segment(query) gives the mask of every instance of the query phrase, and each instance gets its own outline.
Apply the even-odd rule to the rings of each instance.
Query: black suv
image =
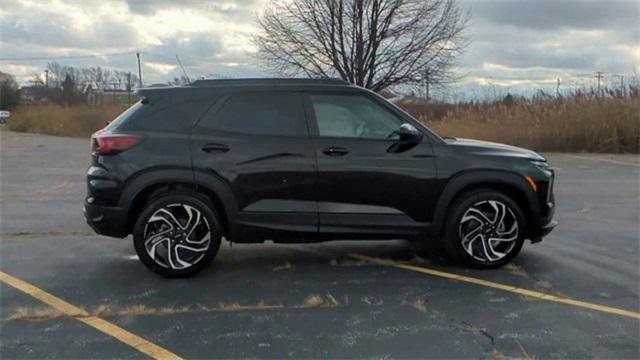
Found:
[[[168,277],[195,274],[216,256],[223,235],[230,242],[311,242],[335,239],[404,239],[440,243],[453,259],[471,266],[488,268],[502,266],[518,254],[526,238],[536,243],[554,227],[553,172],[544,158],[532,151],[494,143],[440,137],[409,115],[373,92],[333,79],[241,79],[235,80],[203,80],[179,87],[140,89],[142,99],[92,137],[92,164],[87,173],[88,191],[84,209],[87,222],[98,233],[118,238],[133,234],[134,247],[141,261],[152,270]]]

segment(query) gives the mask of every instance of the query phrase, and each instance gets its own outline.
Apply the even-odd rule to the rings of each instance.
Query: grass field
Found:
[[[480,139],[510,144],[541,151],[612,153],[638,153],[640,149],[640,96],[635,92],[632,96],[616,96],[598,97],[578,94],[569,97],[553,98],[518,99],[508,102],[449,105],[434,104],[433,106],[410,103],[400,105],[442,136],[449,136]],[[446,107],[446,111],[441,111],[441,107]]]
[[[443,136],[463,137],[500,142],[529,148],[540,151],[590,152],[611,153],[640,153],[640,96],[635,90],[629,97],[611,92],[605,96],[595,96],[591,94],[576,94],[566,97],[536,97],[532,99],[513,99],[489,103],[441,104],[415,99],[402,100],[399,105]],[[126,108],[121,105],[94,107],[79,105],[68,107],[51,104],[23,106],[13,113],[9,126],[9,130],[75,137],[86,137],[102,127]]]
[[[94,132],[104,127],[108,121],[113,120],[120,113],[126,109],[126,106],[120,105],[113,105],[96,107],[85,105],[64,106],[53,104],[39,104],[19,107],[16,111],[12,112],[12,116],[9,121],[9,129],[13,131],[75,137],[88,137]]]

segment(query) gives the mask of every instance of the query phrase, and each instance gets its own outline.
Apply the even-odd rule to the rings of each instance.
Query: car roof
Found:
[[[243,78],[241,79],[217,79],[197,80],[187,85],[181,86],[167,86],[143,88],[136,90],[138,94],[144,96],[169,92],[181,92],[185,90],[198,91],[213,91],[237,89],[245,88],[258,89],[270,88],[275,89],[300,90],[312,88],[315,89],[321,88],[344,89],[356,89],[359,88],[341,79],[329,78],[314,79],[304,78]]]
[[[240,79],[210,79],[196,80],[189,85],[194,86],[229,86],[238,85],[243,86],[262,85],[260,86],[269,85],[347,85],[347,86],[351,84],[341,79],[333,78],[319,78],[315,79],[307,78],[242,78]]]

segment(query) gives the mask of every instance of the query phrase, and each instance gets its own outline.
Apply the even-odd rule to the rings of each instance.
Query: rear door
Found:
[[[305,118],[302,95],[286,91],[235,91],[222,96],[197,125],[192,134],[192,154],[196,180],[212,182],[212,176],[222,181],[232,194],[235,209],[229,222],[234,226],[236,241],[249,240],[253,237],[272,236],[270,231],[317,232],[317,209],[314,189],[317,171],[314,150],[309,134]],[[210,184],[215,192],[215,185]]]
[[[427,135],[422,142],[406,148],[398,146],[397,136],[393,134],[407,120],[389,105],[365,92],[307,93],[306,101],[318,164],[318,184],[319,232],[324,233],[354,233],[386,235],[390,236],[403,234],[420,235],[425,232],[429,222],[436,194],[436,170],[431,147]]]

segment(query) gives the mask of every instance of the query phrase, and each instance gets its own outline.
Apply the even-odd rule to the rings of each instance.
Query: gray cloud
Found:
[[[43,0],[34,6],[16,1],[3,1],[0,10],[0,45],[3,57],[38,57],[138,51],[142,53],[145,78],[157,81],[179,75],[181,71],[176,66],[175,55],[179,54],[191,77],[217,74],[236,76],[253,76],[261,74],[256,60],[244,49],[256,14],[269,0],[126,0],[49,3]],[[637,1],[551,0],[459,0],[460,6],[472,14],[468,34],[472,42],[460,62],[460,72],[469,74],[463,86],[469,88],[480,77],[524,79],[543,79],[602,71],[627,74],[638,68],[640,45],[640,8]],[[61,63],[77,66],[105,66],[135,72],[136,62],[134,55],[101,58],[56,60]],[[0,70],[45,68],[47,60],[39,61],[0,61]],[[209,21],[206,29],[186,26],[185,13],[177,10],[191,10],[194,15]],[[164,22],[168,11],[177,11],[175,22],[153,24],[153,17],[157,15]],[[113,13],[108,15],[97,10],[105,6],[113,6]],[[150,27],[140,26],[135,20],[141,20]],[[18,79],[25,79],[29,75],[22,73]],[[83,24],[78,31],[78,19]]]
[[[592,29],[615,28],[626,28],[628,32],[638,31],[638,19],[640,11],[640,6],[637,1],[629,0],[612,0],[608,1],[592,0],[484,0],[463,0],[461,4],[472,10],[474,18],[489,21],[497,25],[512,25],[518,27],[545,30],[555,30],[568,28],[588,30]]]
[[[91,49],[129,46],[136,43],[138,39],[138,30],[127,22],[117,17],[95,17],[86,29],[77,29],[72,26],[73,19],[71,15],[62,15],[49,11],[45,6],[41,11],[33,12],[23,8],[15,7],[15,14],[0,17],[0,37],[4,43],[18,43],[29,46],[56,47]]]
[[[162,10],[184,9],[187,8],[196,9],[203,11],[215,12],[239,19],[253,20],[251,16],[251,11],[259,7],[263,4],[264,0],[218,0],[214,1],[192,0],[124,0],[131,12],[144,15],[150,15]]]
[[[224,48],[222,42],[221,35],[208,32],[179,32],[161,40],[161,44],[147,48],[147,51],[153,53],[167,55],[172,57],[176,54],[180,54],[186,57],[214,57],[218,54],[224,52]]]
[[[460,0],[461,7],[471,13],[471,25],[468,32],[472,42],[461,62],[463,71],[470,75],[468,81],[478,77],[491,77],[506,79],[530,79],[544,81],[558,77],[570,78],[575,82],[589,77],[590,72],[602,71],[612,74],[628,74],[638,67],[638,55],[632,52],[640,50],[640,19],[638,3],[630,1],[552,0],[533,1],[519,0]]]

